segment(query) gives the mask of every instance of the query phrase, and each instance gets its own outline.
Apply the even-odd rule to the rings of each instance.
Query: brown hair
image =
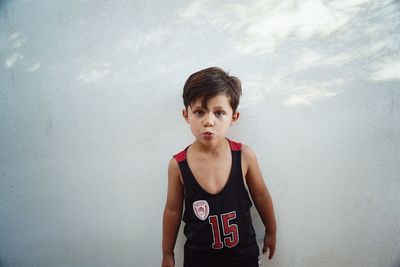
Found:
[[[219,94],[225,94],[229,98],[230,104],[234,112],[235,112],[239,104],[239,100],[241,95],[241,82],[237,77],[231,76],[223,70],[217,67],[211,67],[201,70],[190,75],[186,81],[183,90],[183,95],[182,95],[185,108],[186,108],[200,98],[202,101],[202,106],[206,109],[208,100]]]

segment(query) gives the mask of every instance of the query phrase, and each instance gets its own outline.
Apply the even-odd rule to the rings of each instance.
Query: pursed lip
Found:
[[[205,131],[207,132],[202,132],[202,134],[200,134],[204,137],[203,138],[209,139],[213,138],[214,135],[215,134],[209,131]]]

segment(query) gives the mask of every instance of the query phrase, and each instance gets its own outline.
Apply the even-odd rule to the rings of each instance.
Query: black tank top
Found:
[[[247,257],[259,255],[259,249],[256,241],[255,234],[251,221],[250,210],[252,203],[244,183],[241,164],[241,144],[227,139],[230,145],[232,157],[232,163],[229,177],[223,189],[218,194],[211,194],[204,190],[198,183],[190,169],[186,159],[186,154],[187,148],[174,156],[179,165],[184,185],[185,206],[183,220],[185,222],[184,233],[187,239],[185,245],[185,252],[190,252],[205,258],[227,260],[236,260]]]

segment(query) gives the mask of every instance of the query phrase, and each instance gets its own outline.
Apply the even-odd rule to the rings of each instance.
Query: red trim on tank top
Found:
[[[228,140],[232,150],[235,151],[240,151],[242,148],[242,144],[231,140],[230,139],[226,139]]]
[[[177,161],[177,162],[181,162],[185,160],[186,158],[186,151],[184,150],[182,151],[177,154],[173,156]]]

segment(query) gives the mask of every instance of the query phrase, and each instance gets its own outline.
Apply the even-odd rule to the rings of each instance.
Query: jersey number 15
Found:
[[[221,249],[225,246],[229,248],[235,247],[239,242],[239,232],[237,224],[231,224],[230,221],[236,218],[236,213],[237,212],[233,211],[228,213],[222,214],[220,215],[222,224],[223,244],[221,238],[221,233],[219,225],[218,216],[214,215],[209,216],[209,223],[211,224],[213,237],[214,241],[212,245],[213,249]]]

